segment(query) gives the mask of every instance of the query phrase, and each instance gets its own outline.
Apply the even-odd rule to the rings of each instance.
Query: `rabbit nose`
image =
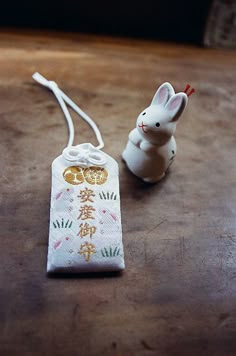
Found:
[[[147,127],[149,125],[144,124],[142,120],[142,124],[137,126],[141,127],[139,128]]]
[[[144,125],[143,120],[141,125],[138,125],[138,127],[142,128],[143,132],[146,133],[148,132],[144,130],[144,126],[145,127],[149,126],[145,124]]]

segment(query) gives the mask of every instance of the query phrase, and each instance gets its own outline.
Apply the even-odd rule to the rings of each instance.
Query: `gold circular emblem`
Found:
[[[92,166],[91,167],[85,168],[84,171],[84,177],[87,183],[91,184],[92,185],[96,185],[94,184],[100,185],[104,184],[107,180],[108,174],[107,170],[104,168]]]
[[[84,182],[83,170],[84,169],[78,166],[72,166],[66,168],[63,173],[63,177],[65,180],[67,182],[73,185],[78,185]]]

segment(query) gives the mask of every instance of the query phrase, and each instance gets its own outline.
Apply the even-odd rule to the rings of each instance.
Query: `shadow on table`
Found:
[[[62,273],[64,272],[58,273],[48,273],[47,276],[49,278],[58,279],[99,279],[106,278],[121,277],[123,273],[118,271],[113,271],[115,272],[101,272],[81,273]]]

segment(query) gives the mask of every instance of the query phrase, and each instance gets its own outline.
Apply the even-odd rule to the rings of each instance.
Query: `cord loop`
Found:
[[[47,87],[53,92],[59,103],[67,121],[69,132],[69,138],[68,142],[67,147],[72,146],[74,141],[74,125],[71,116],[65,103],[66,103],[91,126],[95,134],[99,144],[96,148],[101,150],[104,146],[104,142],[102,138],[101,134],[97,126],[94,121],[65,94],[58,86],[56,82],[48,80],[39,73],[35,72],[32,76],[34,80],[35,80],[42,85]]]

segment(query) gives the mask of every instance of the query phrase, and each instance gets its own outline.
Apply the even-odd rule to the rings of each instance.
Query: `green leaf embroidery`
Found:
[[[114,257],[121,256],[120,254],[120,250],[121,250],[117,245],[114,249],[110,246],[108,247],[103,247],[105,248],[101,249],[101,253],[102,257],[106,257],[104,258],[110,257]]]

